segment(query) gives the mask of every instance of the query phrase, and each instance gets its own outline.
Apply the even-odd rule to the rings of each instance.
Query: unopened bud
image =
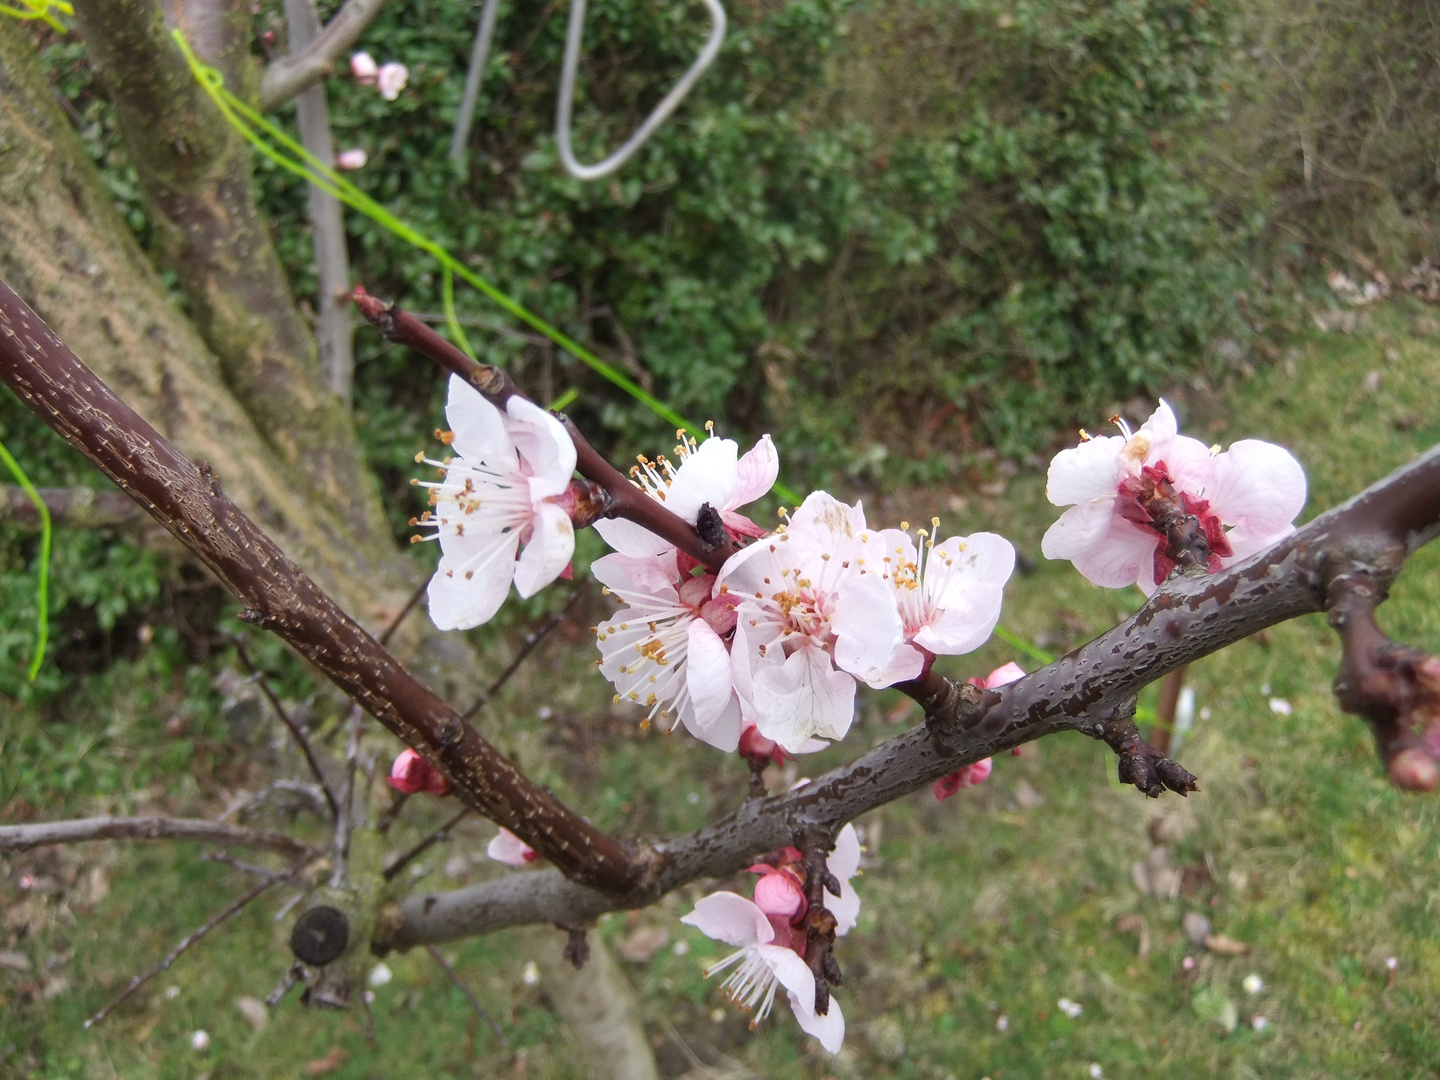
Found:
[[[1388,773],[1393,783],[1403,790],[1426,793],[1434,790],[1440,782],[1440,773],[1434,760],[1422,750],[1412,747],[1403,749],[1393,756],[1388,763]]]

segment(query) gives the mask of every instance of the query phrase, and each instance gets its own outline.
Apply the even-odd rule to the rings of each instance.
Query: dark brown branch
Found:
[[[518,835],[563,872],[612,892],[626,892],[631,869],[625,849],[526,778],[444,702],[423,685],[346,614],[222,493],[209,465],[195,466],[82,364],[6,284],[0,282],[0,377],[26,404],[196,554],[242,602],[244,620],[276,632],[339,687],[445,775],[462,801]]]
[[[855,761],[787,794],[745,801],[731,816],[653,849],[635,888],[622,900],[570,882],[550,871],[508,876],[453,892],[416,894],[393,907],[377,930],[377,947],[403,947],[482,934],[510,926],[542,922],[573,924],[621,907],[642,907],[691,880],[736,874],[762,853],[790,844],[810,828],[829,836],[862,813],[925,787],[949,772],[1056,732],[1072,730],[1103,738],[1107,719],[1127,714],[1137,691],[1169,672],[1217,651],[1271,625],[1328,608],[1327,585],[1341,566],[1367,566],[1378,594],[1393,581],[1407,555],[1440,532],[1440,447],[1436,447],[1258,556],[1211,576],[1173,576],[1135,616],[1053,663],[997,691],[958,686],[932,673],[904,688],[926,708],[927,724],[881,744]]]
[[[293,719],[270,687],[267,677],[254,665],[242,638],[233,635],[232,640],[242,664],[256,679],[263,694],[289,731],[302,753],[325,798],[333,822],[339,819],[339,806],[305,732]]]
[[[563,421],[576,447],[578,473],[601,486],[612,502],[607,516],[622,517],[642,526],[695,559],[713,573],[718,573],[725,560],[737,549],[726,535],[720,543],[707,543],[692,526],[647,495],[604,458],[590,444],[571,422]],[[351,297],[363,316],[389,341],[408,346],[437,363],[444,369],[466,381],[501,410],[512,396],[525,396],[505,372],[495,366],[479,364],[423,322],[391,302],[373,297],[357,286]]]
[[[1435,789],[1440,778],[1436,763],[1440,755],[1440,658],[1391,640],[1380,628],[1374,614],[1385,595],[1364,571],[1338,574],[1329,586],[1328,618],[1342,641],[1342,660],[1333,689],[1342,708],[1363,718],[1372,730],[1380,757],[1386,764],[1391,780],[1404,789],[1427,792]]]
[[[334,15],[319,34],[304,49],[272,62],[265,70],[260,87],[260,109],[265,112],[275,109],[326,75],[337,59],[353,46],[384,5],[385,0],[347,0],[343,7]]]
[[[231,825],[200,819],[101,816],[93,818],[0,827],[0,851],[24,851],[39,846],[116,839],[145,840],[197,840],[272,850],[291,858],[309,859],[319,855],[313,848],[283,833]]]
[[[843,985],[842,974],[833,954],[837,925],[836,919],[825,905],[826,890],[837,896],[841,893],[841,884],[828,869],[826,853],[831,844],[813,837],[803,838],[803,862],[806,872],[805,892],[807,904],[805,919],[806,941],[805,961],[812,973],[815,983],[815,1012],[819,1015],[827,1015],[830,1002],[830,987]]]
[[[477,1014],[487,1023],[503,1048],[509,1048],[509,1043],[502,1029],[478,1000],[468,986],[435,946],[426,946],[427,952],[445,972],[455,986],[461,991]]]
[[[297,865],[282,873],[261,882],[178,943],[157,965],[140,975],[135,976],[124,990],[85,1022],[84,1026],[87,1030],[101,1021],[151,979],[168,968],[180,956],[211,931],[236,914],[274,885],[293,876],[301,867]]]
[[[1132,785],[1151,798],[1158,798],[1166,789],[1185,796],[1190,792],[1200,790],[1195,777],[1142,738],[1132,717],[1133,707],[1123,715],[1104,721],[1099,736],[1118,756],[1118,777],[1121,783]]]

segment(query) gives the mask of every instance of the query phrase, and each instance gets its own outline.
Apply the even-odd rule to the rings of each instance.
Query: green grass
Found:
[[[640,927],[666,926],[671,939],[647,965],[629,967],[667,1076],[690,1068],[684,1051],[760,1077],[1077,1078],[1096,1062],[1108,1077],[1434,1077],[1440,1074],[1438,804],[1388,787],[1362,724],[1337,712],[1329,691],[1337,656],[1333,636],[1318,616],[1285,624],[1191,668],[1202,718],[1179,756],[1201,778],[1200,794],[1151,802],[1115,784],[1105,748],[1081,737],[1052,738],[998,762],[991,782],[941,805],[922,792],[862,819],[870,842],[860,926],[840,945],[847,1046],[830,1059],[779,1009],[755,1034],[698,974],[722,949],[675,921],[713,882],[699,882],[646,913],[604,919],[598,932],[616,942]],[[257,903],[89,1034],[82,1019],[245,886],[231,869],[200,861],[198,845],[95,845],[31,853],[0,865],[0,947],[26,954],[32,971],[0,970],[0,1075],[47,1077],[293,1077],[337,1048],[349,1056],[329,1077],[588,1076],[584,1051],[569,1041],[538,988],[522,982],[527,945],[505,933],[446,950],[525,1059],[516,1065],[423,952],[388,958],[396,978],[376,992],[374,1045],[357,1015],[304,1011],[290,998],[257,1034],[233,1004],[242,995],[264,998],[288,963],[277,897]],[[45,712],[0,714],[0,787],[10,819],[149,807],[180,813],[216,812],[226,793],[261,783],[273,750],[229,742],[208,671],[147,668],[145,657],[97,677]],[[1289,444],[1307,467],[1311,515],[1440,439],[1435,380],[1440,324],[1428,310],[1398,302],[1365,315],[1356,335],[1300,335],[1273,365],[1222,398],[1184,387],[1172,395],[1190,430],[1216,442],[1256,435]],[[637,731],[634,713],[611,710],[603,684],[583,672],[587,635],[549,642],[481,725],[508,753],[607,828],[660,835],[690,829],[740,801],[744,770],[687,739]],[[1011,586],[1005,624],[1055,652],[1080,642],[1138,605],[1138,594],[1096,591],[1068,568],[1038,561],[1039,537],[1051,519],[1040,476],[1020,474],[1002,499],[974,495],[947,525],[1001,530],[1039,563]],[[1381,616],[1391,633],[1432,650],[1440,644],[1440,551],[1412,559]],[[816,773],[917,721],[894,695],[870,695],[847,743],[803,763]],[[468,880],[503,871],[484,862],[490,826],[474,821],[427,864],[432,888],[455,883],[441,870],[455,851],[469,855]],[[1183,877],[1176,900],[1141,895],[1131,869],[1155,851],[1154,833]],[[1250,951],[1235,957],[1194,948],[1181,927],[1192,911]],[[995,641],[977,655],[948,662],[952,674],[980,673],[1014,656]],[[399,825],[392,847],[405,846],[449,809],[430,802]],[[189,1034],[202,1026],[213,1038],[208,1055],[190,1050]],[[184,735],[165,735],[164,721],[181,711],[191,719]],[[1056,1005],[1063,995],[1085,1010],[1072,1021]],[[1269,710],[1272,695],[1293,703],[1289,717]],[[1265,986],[1253,997],[1241,985],[1254,972]],[[19,890],[22,872],[42,878],[39,889]],[[1227,1002],[1240,1023],[1226,1032]]]

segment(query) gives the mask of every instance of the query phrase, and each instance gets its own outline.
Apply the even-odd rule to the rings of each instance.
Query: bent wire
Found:
[[[473,48],[461,106],[456,116],[449,153],[450,160],[463,161],[489,53],[498,16],[499,0],[486,0],[482,13]]]
[[[713,20],[710,35],[696,60],[665,97],[620,148],[608,157],[593,165],[582,165],[575,159],[571,144],[573,101],[587,0],[571,0],[571,5],[557,107],[556,142],[561,163],[570,174],[580,180],[600,179],[619,169],[650,137],[678,106],[718,54],[726,31],[726,16],[719,0],[702,0]]]

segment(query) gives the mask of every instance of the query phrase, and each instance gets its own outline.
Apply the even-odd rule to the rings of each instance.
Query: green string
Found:
[[[48,641],[48,584],[52,537],[52,523],[48,508],[23,469],[4,444],[0,441],[0,457],[13,477],[35,506],[41,523],[41,544],[37,577],[37,641],[35,653],[28,671],[28,680],[34,682],[42,664]]]
[[[0,14],[6,15],[22,20],[41,20],[60,34],[68,33],[68,28],[51,13],[51,8],[65,15],[73,15],[73,6],[64,0],[19,0],[25,7],[17,8],[0,2]]]
[[[1052,663],[1055,658],[1047,652],[1001,625],[997,625],[993,631],[995,636],[1034,659],[1045,665]]]

